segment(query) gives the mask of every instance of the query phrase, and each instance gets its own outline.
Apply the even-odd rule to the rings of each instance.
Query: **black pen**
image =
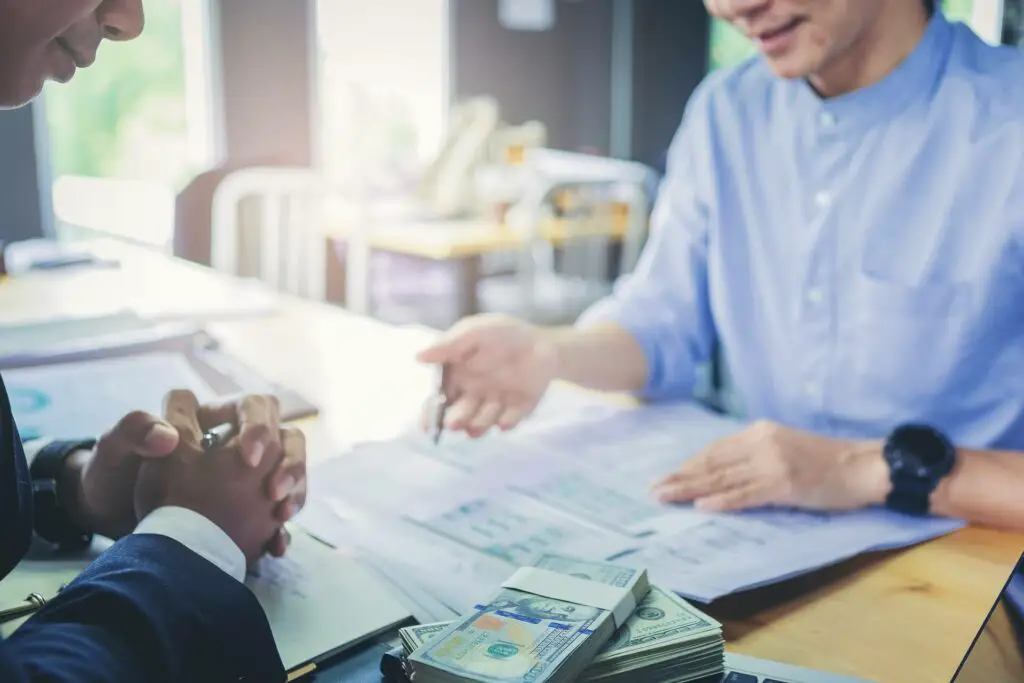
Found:
[[[439,442],[444,429],[444,425],[448,404],[448,392],[447,383],[449,371],[447,364],[441,366],[438,394],[436,398],[437,404],[435,407],[435,421],[433,427],[433,441],[436,446]]]
[[[234,428],[233,424],[229,423],[224,423],[214,427],[203,434],[200,445],[204,451],[208,453],[214,451],[228,439]]]

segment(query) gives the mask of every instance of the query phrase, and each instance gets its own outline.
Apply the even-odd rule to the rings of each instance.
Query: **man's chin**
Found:
[[[27,105],[43,91],[44,79],[25,79],[11,84],[0,79],[0,109],[15,109]]]
[[[788,55],[777,57],[771,57],[766,55],[765,58],[770,69],[779,77],[785,79],[799,79],[806,78],[814,72],[814,67],[805,59],[801,59],[795,55]]]

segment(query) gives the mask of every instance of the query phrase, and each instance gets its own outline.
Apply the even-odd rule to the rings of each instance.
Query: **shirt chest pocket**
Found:
[[[977,304],[980,286],[969,282],[936,282],[913,286],[860,274],[851,293],[852,311],[845,334],[856,400],[865,404],[862,408],[884,415],[929,414],[938,402],[948,400],[947,393],[953,390],[984,363],[984,350],[979,345],[977,324],[980,323]]]

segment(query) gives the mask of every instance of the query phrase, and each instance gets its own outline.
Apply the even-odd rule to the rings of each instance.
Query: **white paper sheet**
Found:
[[[341,502],[329,501],[321,498],[310,502],[294,522],[315,536],[334,546],[364,557],[396,580],[411,576],[415,583],[404,587],[409,597],[420,604],[421,609],[438,610],[438,606],[418,597],[417,591],[427,592],[434,601],[459,614],[473,606],[481,597],[487,595],[515,570],[515,566],[440,536],[434,536],[411,522],[358,509]]]
[[[716,440],[743,428],[742,424],[690,405],[665,405],[629,411],[610,411],[597,417],[578,412],[576,419],[550,420],[543,427],[474,442],[460,441],[434,446],[415,436],[362,449],[361,464],[340,465],[341,458],[326,465],[312,495],[335,503],[372,508],[379,524],[388,518],[401,521],[401,532],[366,529],[360,542],[367,549],[396,563],[405,562],[432,577],[420,584],[444,596],[445,603],[457,608],[479,597],[499,566],[527,565],[538,552],[552,551],[646,567],[653,580],[702,603],[738,591],[786,579],[867,551],[907,546],[963,527],[961,520],[911,518],[876,508],[842,515],[775,509],[727,515],[700,512],[689,506],[660,506],[649,497],[649,485]],[[488,572],[465,572],[456,580],[437,567],[439,542],[458,546],[464,564],[474,555],[505,561]]]
[[[7,370],[3,374],[16,422],[23,439],[45,436],[64,438],[85,438],[98,436],[113,426],[121,417],[135,410],[142,410],[161,416],[163,397],[171,389],[188,389],[195,393],[200,402],[213,400],[217,395],[180,353],[160,352],[119,358],[101,359]]]
[[[381,633],[408,619],[410,611],[388,591],[387,587],[354,560],[301,533],[294,534],[286,557],[278,559],[266,557],[247,575],[246,584],[257,598],[267,615],[280,654],[287,670],[341,647],[349,646]]]

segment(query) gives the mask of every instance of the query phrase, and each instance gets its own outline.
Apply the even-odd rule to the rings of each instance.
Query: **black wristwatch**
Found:
[[[71,454],[78,450],[91,450],[95,445],[95,440],[55,441],[48,444],[39,451],[31,465],[30,470],[33,492],[33,514],[35,533],[45,540],[64,549],[74,550],[88,547],[92,542],[93,534],[78,528],[74,525],[67,511],[61,507],[57,492],[57,482],[66,460]]]
[[[920,424],[909,424],[898,427],[886,439],[883,452],[889,469],[892,488],[886,500],[886,508],[906,514],[920,516],[927,515],[930,510],[930,496],[942,479],[951,472],[956,462],[956,449],[947,436],[934,427]]]

